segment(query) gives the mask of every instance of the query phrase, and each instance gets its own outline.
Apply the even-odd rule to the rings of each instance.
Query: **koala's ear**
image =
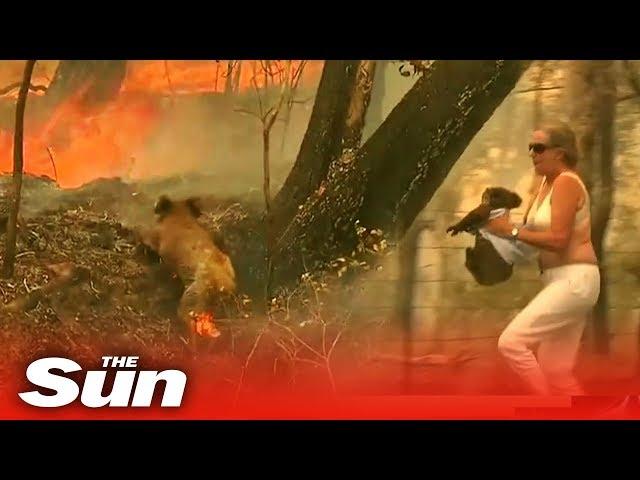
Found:
[[[195,218],[199,218],[202,214],[200,199],[197,197],[189,197],[185,202],[190,211]]]
[[[520,206],[522,202],[522,198],[517,193],[513,192],[512,195],[512,199],[514,206],[514,208],[516,208]]]
[[[165,195],[163,195],[158,198],[154,207],[154,213],[161,215],[167,214],[172,210],[173,202]]]

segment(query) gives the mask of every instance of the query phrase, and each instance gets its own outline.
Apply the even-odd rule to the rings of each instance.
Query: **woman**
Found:
[[[596,303],[600,292],[600,277],[598,263],[591,240],[590,201],[587,190],[575,170],[577,155],[575,135],[568,126],[561,124],[534,131],[529,150],[536,171],[543,179],[524,226],[518,229],[505,216],[492,220],[486,229],[497,235],[519,240],[539,249],[539,264],[544,287],[536,296],[511,322],[499,338],[498,347],[510,366],[525,382],[535,394],[545,395],[552,394],[578,395],[584,392],[572,372],[589,312]]]

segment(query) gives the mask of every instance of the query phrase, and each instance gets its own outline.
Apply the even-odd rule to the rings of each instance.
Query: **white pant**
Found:
[[[545,395],[553,394],[578,395],[584,393],[573,375],[573,369],[587,318],[590,311],[596,303],[600,292],[600,276],[598,266],[587,264],[574,264],[549,269],[543,272],[542,277],[544,287],[532,300],[510,323],[499,338],[498,347],[510,366],[525,382],[534,394]],[[537,346],[537,359],[533,350]]]

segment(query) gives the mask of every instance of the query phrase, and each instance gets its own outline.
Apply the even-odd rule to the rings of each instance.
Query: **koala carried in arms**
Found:
[[[509,215],[511,209],[518,208],[522,202],[521,197],[516,193],[501,187],[492,187],[486,189],[483,193],[480,205],[467,214],[464,218],[457,223],[448,227],[447,232],[454,236],[461,232],[465,232],[475,236],[475,244],[473,248],[467,248],[465,265],[477,282],[483,285],[493,285],[507,280],[512,275],[513,265],[526,263],[531,260],[536,253],[537,249],[520,241],[501,237],[494,235],[482,228],[489,220],[504,215]]]

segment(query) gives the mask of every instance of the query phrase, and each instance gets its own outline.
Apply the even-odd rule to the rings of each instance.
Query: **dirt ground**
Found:
[[[406,361],[402,332],[389,318],[376,321],[342,310],[336,297],[324,297],[324,305],[311,289],[307,292],[311,301],[295,308],[274,308],[269,318],[255,312],[247,296],[238,311],[238,317],[221,326],[224,336],[212,342],[205,342],[196,359],[186,348],[184,332],[174,315],[183,285],[140,246],[134,228],[148,219],[154,196],[153,188],[144,191],[117,181],[96,182],[80,191],[60,193],[48,180],[27,178],[25,184],[25,224],[18,236],[15,275],[10,279],[0,279],[0,300],[5,306],[17,299],[28,297],[56,278],[61,265],[74,265],[89,273],[87,277],[41,297],[18,311],[0,310],[0,340],[4,353],[0,367],[5,376],[38,355],[72,351],[76,358],[92,363],[99,353],[144,352],[149,363],[196,362],[199,366],[210,365],[212,374],[221,384],[248,392],[262,388],[306,389],[361,394],[469,395],[523,395],[522,386],[506,368],[497,351],[495,334],[464,340],[415,340],[411,346],[412,361]],[[585,343],[576,372],[588,391],[597,395],[640,391],[637,335],[614,335],[610,356],[595,355]],[[201,220],[214,235],[222,214],[240,215],[227,201],[211,208]],[[170,183],[157,186],[158,191],[170,187]]]

